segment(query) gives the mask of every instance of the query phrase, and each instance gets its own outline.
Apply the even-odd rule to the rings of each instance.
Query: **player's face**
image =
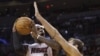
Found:
[[[38,25],[37,27],[36,25],[37,31],[37,33],[42,36],[46,36],[45,35],[44,27],[40,25]]]

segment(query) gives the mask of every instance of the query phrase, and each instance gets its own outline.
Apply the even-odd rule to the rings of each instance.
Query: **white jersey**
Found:
[[[47,45],[44,43],[39,44],[41,43],[33,43],[35,44],[28,45],[28,51],[26,56],[52,56],[52,49]]]

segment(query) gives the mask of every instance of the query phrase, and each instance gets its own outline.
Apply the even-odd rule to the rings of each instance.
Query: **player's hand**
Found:
[[[37,37],[37,36],[34,32],[30,32],[30,34],[32,37],[32,38],[36,39]]]
[[[36,29],[34,21],[32,21],[31,33],[30,33],[34,39],[35,38],[37,37],[37,29]]]
[[[38,3],[34,2],[34,6],[33,4],[35,11],[35,15],[36,17],[39,13],[38,6],[37,8],[37,4]]]

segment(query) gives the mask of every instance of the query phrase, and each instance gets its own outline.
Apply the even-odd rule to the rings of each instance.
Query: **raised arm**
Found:
[[[41,22],[41,23],[45,28],[46,30],[52,38],[53,38],[59,43],[66,53],[67,53],[71,56],[81,56],[80,52],[77,50],[79,49],[77,49],[73,46],[68,43],[62,36],[58,31],[58,30],[51,25],[48,21],[43,18],[39,12],[39,10],[38,10],[36,2],[34,2],[35,14],[36,19]]]
[[[35,16],[42,24],[45,28],[48,33],[49,31],[50,36],[53,37],[55,36],[57,30],[53,27],[52,26],[52,25],[47,22],[40,14],[37,7],[36,2],[34,2],[35,12]]]
[[[59,50],[60,47],[58,43],[52,39],[47,39],[41,36],[37,39],[45,43],[49,46],[53,48],[55,50]]]
[[[12,40],[14,49],[16,54],[20,56],[25,55],[26,55],[27,50],[27,46],[26,45],[22,45],[20,42],[20,37],[21,39],[20,35],[16,32],[15,26],[15,22],[12,29]]]

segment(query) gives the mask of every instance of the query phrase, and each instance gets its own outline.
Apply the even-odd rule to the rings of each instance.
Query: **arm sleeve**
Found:
[[[13,46],[16,54],[20,55],[18,56],[22,56],[26,55],[27,50],[28,48],[27,47],[29,46],[25,45],[22,45],[22,43],[20,41],[21,36],[16,32],[11,33],[13,34],[12,38],[13,36]]]

